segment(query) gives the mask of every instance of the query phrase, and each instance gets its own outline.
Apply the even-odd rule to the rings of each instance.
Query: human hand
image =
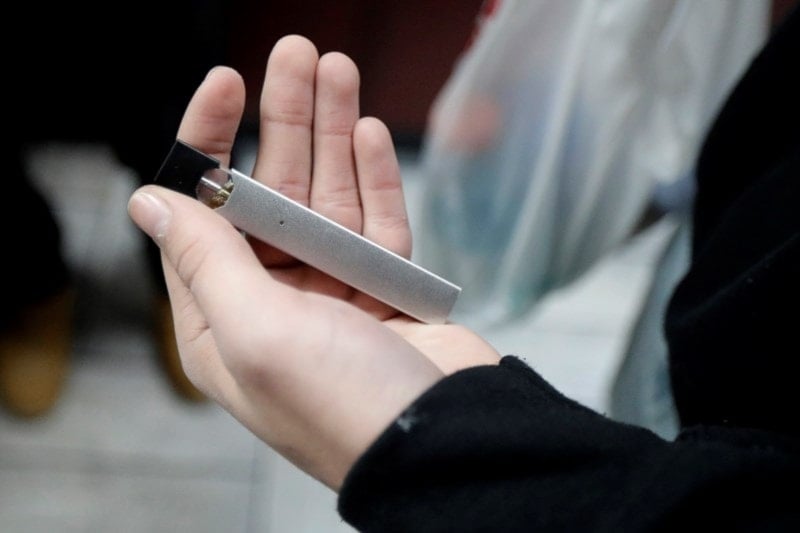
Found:
[[[273,448],[313,476],[337,490],[353,463],[401,411],[446,373],[471,365],[496,363],[499,355],[480,338],[459,325],[423,325],[262,243],[246,239],[217,213],[195,200],[156,186],[147,186],[134,193],[129,205],[130,217],[160,245],[182,363],[190,380]],[[293,35],[278,42],[270,56],[261,99],[261,131],[254,178],[406,258],[411,254],[411,238],[404,205],[399,170],[388,129],[375,118],[358,118],[358,70],[348,58],[335,52],[319,58],[311,42]],[[177,137],[227,164],[244,106],[244,84],[236,71],[222,67],[210,72],[188,106]]]

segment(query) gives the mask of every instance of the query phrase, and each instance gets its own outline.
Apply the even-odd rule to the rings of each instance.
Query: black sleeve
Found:
[[[340,492],[339,509],[344,519],[363,532],[584,531],[800,531],[800,431],[796,391],[798,267],[800,263],[800,189],[800,89],[796,74],[800,48],[800,8],[796,8],[749,68],[709,133],[698,166],[698,185],[692,267],[676,291],[666,318],[672,385],[684,430],[675,441],[667,442],[643,429],[614,422],[562,396],[519,359],[506,356],[499,366],[471,368],[449,376],[425,393],[383,433],[351,469]]]
[[[420,397],[383,434],[352,468],[340,492],[339,511],[345,520],[363,532],[492,531],[640,531],[669,530],[686,526],[713,526],[717,531],[800,529],[797,482],[800,477],[797,443],[767,432],[699,427],[685,432],[674,442],[666,442],[647,430],[614,422],[562,396],[521,360],[506,356],[499,366],[468,369],[447,377]]]

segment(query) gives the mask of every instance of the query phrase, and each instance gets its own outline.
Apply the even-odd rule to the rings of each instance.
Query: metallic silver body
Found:
[[[219,169],[227,172],[233,186],[229,196],[217,211],[239,229],[265,242],[416,319],[428,323],[445,323],[461,289],[457,286],[357,234],[233,169]]]

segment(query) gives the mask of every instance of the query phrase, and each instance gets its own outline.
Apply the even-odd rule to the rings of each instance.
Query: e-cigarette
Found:
[[[173,146],[157,175],[156,183],[196,198],[215,210],[240,230],[353,287],[420,321],[428,323],[445,323],[461,289],[448,281],[327,218],[236,170],[222,167],[218,160],[178,140]]]

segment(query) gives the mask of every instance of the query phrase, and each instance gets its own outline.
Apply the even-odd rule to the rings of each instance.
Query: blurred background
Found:
[[[20,25],[34,21],[40,45],[35,51],[3,37],[12,57],[7,79],[13,94],[10,105],[14,187],[8,190],[15,209],[6,209],[2,218],[8,236],[3,255],[8,274],[0,356],[0,532],[188,531],[195,532],[294,532],[351,531],[337,516],[335,495],[276,455],[219,408],[199,397],[177,368],[158,264],[152,249],[126,216],[127,198],[138,185],[150,181],[173,140],[183,108],[210,67],[229,64],[245,75],[249,101],[234,166],[248,172],[252,166],[259,90],[269,49],[284,34],[299,33],[312,39],[322,53],[335,49],[351,55],[362,72],[362,114],[381,117],[391,129],[398,149],[415,237],[429,248],[419,261],[433,264],[430,194],[448,195],[432,185],[439,153],[427,140],[430,113],[448,81],[464,75],[463,56],[491,46],[486,35],[503,34],[502,20],[514,19],[514,1],[455,0],[395,2],[305,0],[301,2],[201,2],[139,2],[135,6],[33,5],[21,7]],[[676,243],[690,196],[672,204],[656,201],[655,187],[646,189],[646,204],[616,242],[599,252],[569,280],[530,295],[524,304],[490,322],[464,309],[457,317],[488,338],[501,352],[520,355],[565,394],[601,412],[610,414],[620,369],[629,366],[631,352],[659,345],[658,330],[644,334],[643,315],[661,313],[665,297],[686,261]],[[741,68],[768,29],[769,17],[778,18],[791,2],[757,2],[748,19],[730,18],[730,25],[749,25],[751,39],[737,57]],[[643,393],[634,387],[623,390],[623,405],[635,405]],[[480,114],[466,117],[479,126]],[[436,224],[460,223],[445,217]],[[686,2],[671,2],[676,12]]]

